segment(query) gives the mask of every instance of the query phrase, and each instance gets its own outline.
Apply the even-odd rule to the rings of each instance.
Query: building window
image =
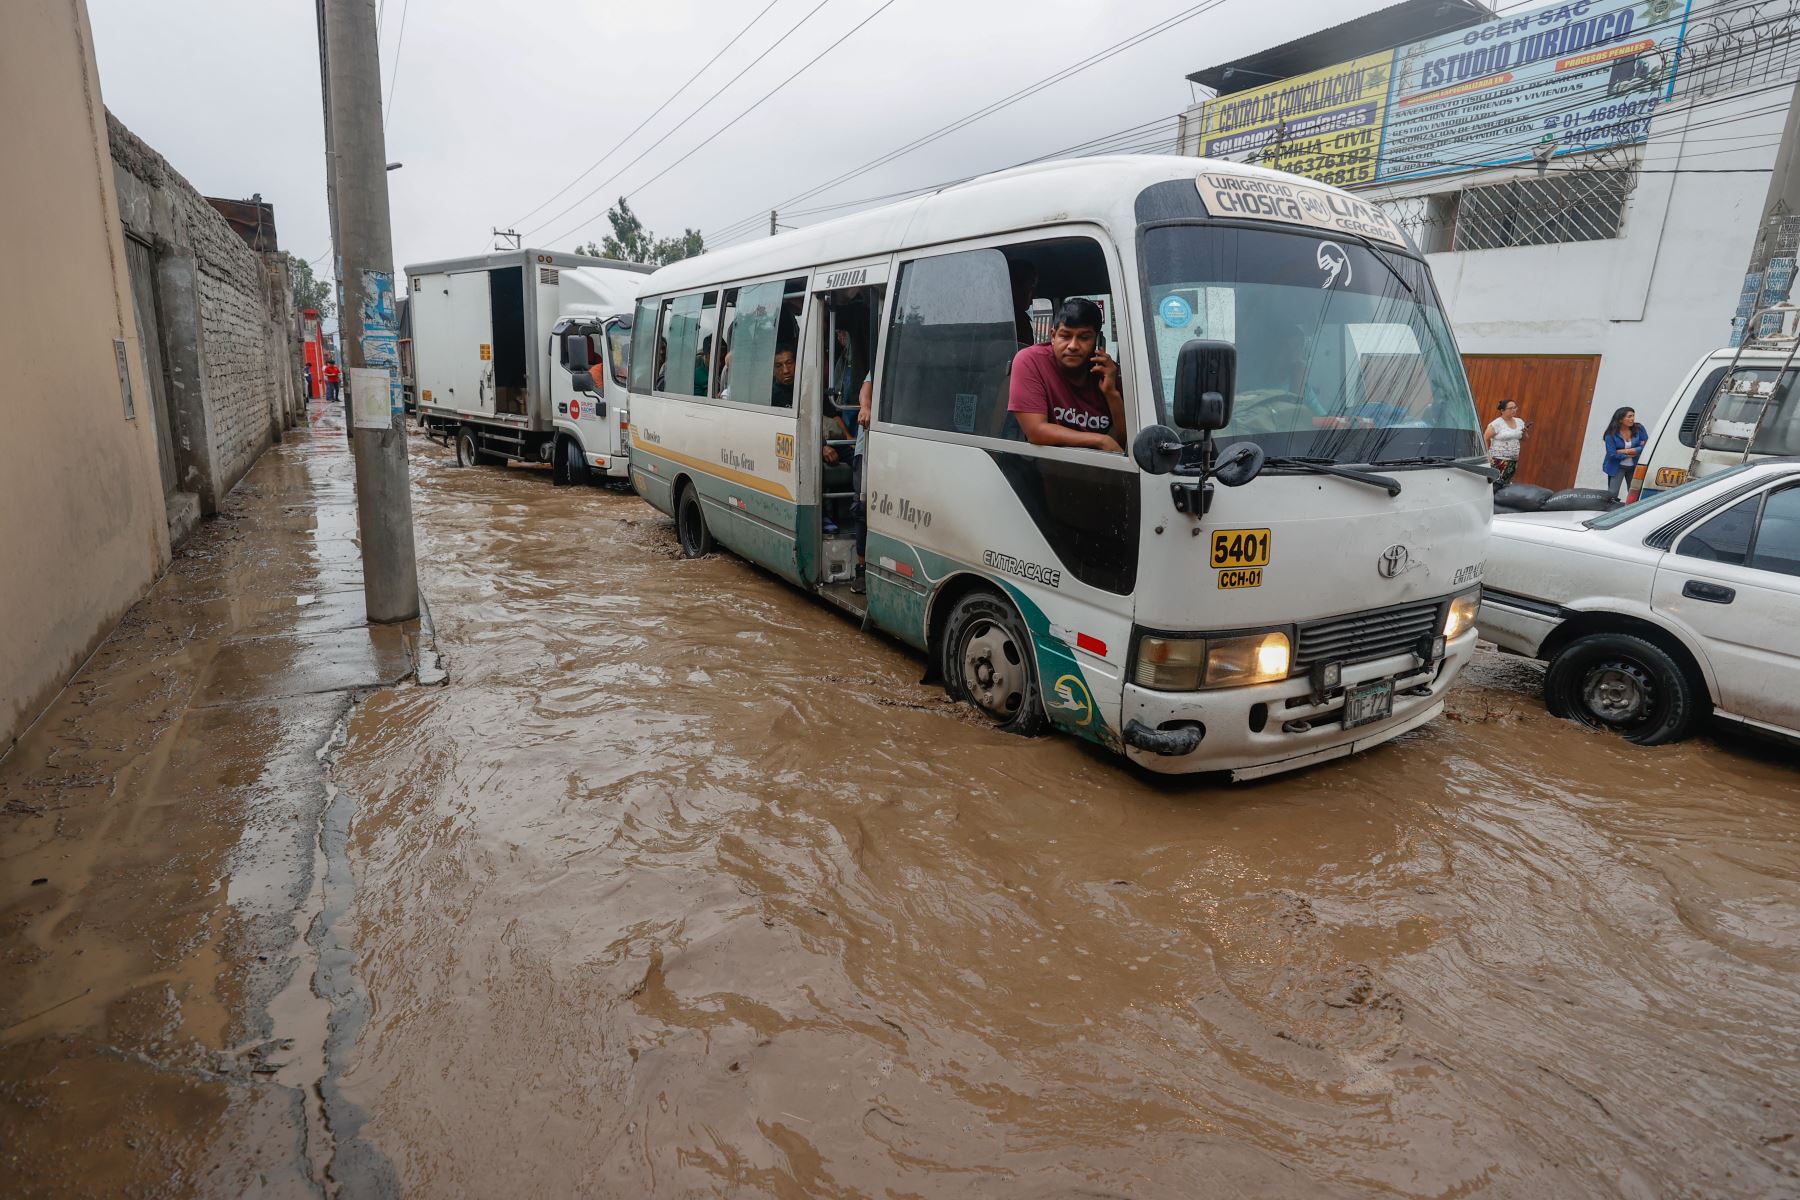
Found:
[[[1577,170],[1559,167],[1544,175],[1463,190],[1455,215],[1451,248],[1458,251],[1569,243],[1610,239],[1619,236],[1627,202],[1636,178],[1630,170]]]

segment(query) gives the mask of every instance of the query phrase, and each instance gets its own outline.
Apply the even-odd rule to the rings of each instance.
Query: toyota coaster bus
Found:
[[[635,310],[630,375],[630,467],[634,489],[674,519],[687,556],[722,545],[925,653],[931,675],[1001,728],[1027,734],[1049,725],[1110,748],[1153,771],[1263,776],[1354,753],[1429,722],[1471,652],[1491,506],[1490,476],[1462,363],[1424,260],[1383,212],[1345,193],[1267,170],[1192,158],[1131,156],[1056,163],[1001,172],[895,205],[672,264],[646,279]],[[1123,453],[1030,444],[1008,412],[1009,369],[1023,345],[1049,337],[1050,313],[1072,296],[1100,306],[1105,346],[1119,363],[1127,429],[1112,432]],[[873,379],[873,407],[860,494],[867,499],[866,595],[857,587],[852,418],[863,378]]]

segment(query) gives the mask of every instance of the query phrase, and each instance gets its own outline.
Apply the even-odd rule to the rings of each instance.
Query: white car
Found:
[[[1606,513],[1558,512],[1495,514],[1479,618],[1481,635],[1508,651],[1547,661],[1546,701],[1550,711],[1648,746],[1678,740],[1709,715],[1800,740],[1800,457],[1734,467]]]

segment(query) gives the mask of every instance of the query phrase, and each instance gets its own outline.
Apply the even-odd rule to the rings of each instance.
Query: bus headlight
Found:
[[[1139,642],[1133,678],[1136,685],[1162,691],[1189,691],[1254,684],[1288,678],[1291,662],[1291,642],[1287,632],[1279,630],[1209,639],[1145,635]]]
[[[1177,692],[1198,690],[1206,662],[1207,642],[1203,639],[1147,636],[1140,639],[1133,680],[1140,686],[1156,690]]]
[[[1284,679],[1288,676],[1291,659],[1291,645],[1287,634],[1280,630],[1265,633],[1211,640],[1209,644],[1204,681],[1204,687],[1240,686]]]
[[[1480,599],[1480,589],[1478,588],[1453,598],[1446,613],[1442,633],[1447,642],[1453,640],[1474,626],[1478,611]]]

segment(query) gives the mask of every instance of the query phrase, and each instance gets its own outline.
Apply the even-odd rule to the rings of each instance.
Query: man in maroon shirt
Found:
[[[1084,298],[1071,298],[1061,305],[1049,343],[1031,345],[1018,352],[1012,364],[1008,410],[1015,417],[1027,440],[1034,444],[1098,449],[1121,454],[1124,417],[1118,365],[1098,343],[1103,317],[1098,304]]]

